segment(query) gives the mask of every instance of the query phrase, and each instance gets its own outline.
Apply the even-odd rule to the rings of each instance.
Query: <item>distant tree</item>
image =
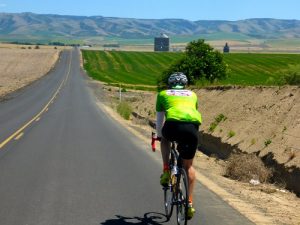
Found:
[[[113,48],[118,48],[121,46],[118,44],[104,44],[103,47],[106,48],[104,47]]]
[[[227,66],[223,60],[223,56],[220,52],[213,49],[210,45],[205,43],[203,39],[198,39],[200,40],[190,42],[186,48],[185,56],[170,66],[167,70],[163,72],[161,79],[159,81],[159,86],[163,86],[167,84],[167,82],[169,75],[175,72],[182,72],[187,75],[190,84],[195,84],[197,80],[206,80],[212,83],[218,80],[226,78],[227,74]]]
[[[41,46],[37,45],[36,44],[35,49],[40,49],[40,47]]]
[[[64,43],[57,41],[55,42],[49,42],[48,45],[54,45],[61,46],[65,46],[65,43]]]

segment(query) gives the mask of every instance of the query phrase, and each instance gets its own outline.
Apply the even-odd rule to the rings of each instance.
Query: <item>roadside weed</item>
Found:
[[[236,133],[234,131],[230,130],[228,134],[228,137],[231,138],[231,137],[235,136]]]
[[[219,123],[226,120],[227,118],[227,117],[223,115],[225,114],[218,114],[220,115],[216,116],[214,122],[211,123],[209,128],[209,132],[214,132]]]
[[[122,101],[124,102],[120,102],[117,106],[117,111],[124,119],[129,120],[130,118],[131,112],[132,114],[132,108],[128,102]]]
[[[265,146],[266,147],[273,142],[269,139],[268,139],[264,142]]]

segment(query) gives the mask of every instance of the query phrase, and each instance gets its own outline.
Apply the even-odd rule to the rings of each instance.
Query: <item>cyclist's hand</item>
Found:
[[[157,141],[161,141],[162,138],[161,137],[157,137],[156,139]]]

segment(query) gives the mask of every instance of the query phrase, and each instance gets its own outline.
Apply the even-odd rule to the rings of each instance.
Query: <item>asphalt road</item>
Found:
[[[55,68],[48,75],[31,85],[9,96],[9,99],[0,103],[0,225],[70,225],[157,224],[175,224],[174,215],[170,222],[166,222],[163,213],[163,194],[159,182],[161,167],[160,154],[151,152],[149,143],[144,143],[112,119],[95,104],[95,97],[86,85],[86,76],[80,71],[78,49],[62,52],[61,57]],[[199,183],[197,183],[194,199],[197,210],[197,214],[189,224],[207,224],[211,225],[240,224],[246,225],[252,223]]]

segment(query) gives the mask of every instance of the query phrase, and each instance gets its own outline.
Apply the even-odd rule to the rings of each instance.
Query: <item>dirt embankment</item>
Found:
[[[268,167],[272,168],[274,176],[272,181],[291,190],[299,195],[300,191],[300,98],[300,87],[294,86],[286,86],[284,87],[221,87],[193,90],[197,93],[199,100],[199,110],[202,114],[203,118],[203,122],[200,133],[200,147],[201,151],[208,155],[212,155],[222,159],[226,159],[233,153],[253,153],[260,157]],[[155,106],[156,94],[151,92],[139,92],[129,91],[122,94],[124,99],[130,103],[133,109],[136,118],[144,118],[148,121],[155,121]],[[111,87],[109,87],[111,99],[120,97],[118,91]],[[218,118],[223,118],[218,123]]]
[[[211,90],[206,89],[197,91],[198,96],[200,100],[200,109],[206,121],[202,127],[202,137],[203,149],[211,153],[213,153],[223,158],[227,158],[233,151],[257,154],[264,161],[266,165],[274,169],[274,181],[283,184],[289,189],[300,194],[300,113],[300,88],[287,86],[285,87],[273,87],[233,88],[226,90],[215,89]],[[219,123],[213,132],[209,132],[212,123],[219,114],[223,114],[227,119]]]
[[[203,123],[201,127],[200,138],[201,136],[200,146],[201,150],[209,155],[213,154],[222,159],[227,159],[233,153],[254,153],[264,160],[265,164],[273,168],[275,174],[274,181],[286,186],[287,188],[300,194],[300,113],[300,87],[295,87],[287,86],[285,87],[252,87],[242,88],[236,87],[216,88],[193,90],[197,93],[199,100],[199,109],[203,117]],[[141,116],[154,120],[154,114],[155,94],[144,93],[140,100],[136,97],[130,100],[134,111]],[[218,117],[223,119],[218,122]]]
[[[10,46],[12,45],[2,46],[0,45],[0,85],[0,100],[6,95],[23,87],[38,79],[47,73],[54,65],[58,59],[60,50],[52,48],[34,49],[22,49]]]

